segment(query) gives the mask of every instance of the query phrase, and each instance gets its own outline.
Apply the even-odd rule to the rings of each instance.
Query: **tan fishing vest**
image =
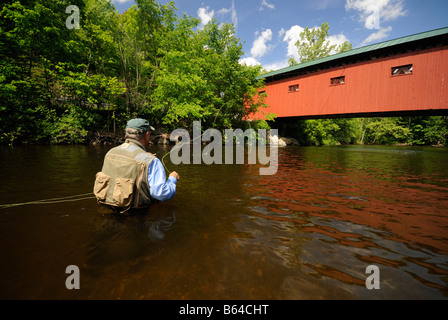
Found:
[[[148,167],[155,157],[153,154],[146,152],[142,144],[135,140],[129,139],[121,145],[112,149],[106,154],[101,172],[97,172],[94,187],[94,193],[99,203],[108,205],[118,208],[122,214],[132,208],[145,208],[150,206],[151,202],[150,189],[147,178],[148,174]]]

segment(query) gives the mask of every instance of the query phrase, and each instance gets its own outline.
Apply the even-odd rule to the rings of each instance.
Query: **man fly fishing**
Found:
[[[94,185],[94,193],[99,203],[114,208],[123,213],[131,209],[147,208],[153,203],[157,201],[165,201],[170,199],[175,195],[176,189],[176,184],[180,177],[177,172],[172,171],[167,180],[164,168],[160,160],[154,155],[146,151],[146,147],[150,141],[150,131],[155,130],[150,125],[148,121],[144,119],[137,118],[128,121],[126,129],[125,142],[121,145],[110,150],[105,156],[103,166],[101,171],[97,173]]]

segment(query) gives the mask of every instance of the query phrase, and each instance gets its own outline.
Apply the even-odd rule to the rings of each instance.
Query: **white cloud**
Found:
[[[262,0],[259,10],[259,11],[263,11],[265,7],[266,8],[271,9],[275,9],[275,5],[267,2],[267,0]]]
[[[389,27],[380,29],[378,32],[372,33],[369,37],[365,39],[361,45],[365,45],[369,43],[381,40],[387,37],[389,32],[393,29],[392,28],[390,25]]]
[[[279,61],[275,61],[269,64],[265,65],[262,66],[262,69],[269,71],[273,71],[288,67],[288,61],[286,60],[281,60]],[[242,65],[253,66],[259,65],[262,65],[258,60],[252,57],[247,57],[242,59],[238,62]]]
[[[313,2],[317,9],[319,10],[323,10],[327,9],[330,5],[334,4],[335,1],[333,0],[314,0]]]
[[[232,22],[234,25],[235,29],[237,29],[238,25],[238,19],[237,12],[236,12],[234,0],[232,0],[232,4],[231,11]]]
[[[346,41],[348,41],[347,37],[343,34],[342,33],[335,35],[331,35],[327,37],[327,39],[330,43],[330,45],[340,45],[344,43]]]
[[[288,57],[292,57],[297,61],[301,60],[300,59],[297,48],[295,45],[297,41],[298,41],[300,37],[300,33],[304,30],[304,28],[298,25],[293,25],[289,30],[285,31],[284,29],[280,30],[280,31],[279,35],[284,34],[283,42],[287,42],[287,55]]]
[[[264,31],[254,40],[251,50],[251,54],[253,58],[259,58],[266,54],[266,53],[269,49],[269,46],[265,43],[272,40],[272,29],[268,29]]]
[[[295,45],[300,38],[300,33],[305,29],[298,25],[294,25],[288,30],[281,28],[278,32],[278,38],[287,43],[287,55],[285,59],[275,61],[265,65],[263,63],[263,69],[268,70],[278,70],[282,68],[288,67],[288,58],[293,57],[296,61],[300,62],[300,59],[297,48]],[[267,43],[273,39],[273,33],[271,29],[266,29],[265,31],[256,33],[256,38],[251,49],[251,57],[245,58],[239,61],[241,64],[252,65],[258,65],[262,64],[257,60],[263,56],[273,47]],[[348,40],[346,36],[342,34],[332,35],[327,38],[331,45],[335,44],[339,45]]]
[[[278,37],[281,38],[283,37],[286,32],[287,31],[283,28],[282,27],[278,33]]]
[[[222,15],[224,15],[230,12],[231,11],[230,8],[220,8],[222,9],[218,10],[217,14]]]
[[[242,65],[253,66],[257,65],[261,65],[261,63],[259,61],[252,57],[247,57],[242,59],[238,62]]]
[[[279,33],[279,36],[284,35],[283,41],[287,43],[287,56],[294,58],[298,62],[300,62],[300,57],[298,53],[298,49],[296,45],[295,45],[300,38],[300,33],[304,31],[304,28],[298,25],[293,25],[290,29],[286,31],[282,28]],[[336,45],[338,46],[342,44],[349,39],[343,34],[341,33],[336,35],[328,35],[327,39],[330,45]],[[329,54],[334,54],[337,52],[333,51]],[[311,29],[320,28],[318,27],[314,27]]]
[[[330,45],[334,45],[338,46],[342,45],[345,41],[349,42],[348,38],[343,34],[341,33],[337,35],[331,35],[327,37],[328,42],[329,40]],[[337,52],[333,50],[330,54],[334,54]]]
[[[272,70],[275,71],[284,68],[288,67],[289,65],[287,60],[282,60],[284,61],[277,61],[270,64],[265,65],[264,64],[263,69],[270,71]]]
[[[114,0],[111,2],[124,3],[133,1],[135,0]]]
[[[407,12],[404,8],[404,0],[346,0],[345,8],[347,10],[345,11],[354,10],[359,12],[359,20],[364,24],[365,28],[370,29],[380,29],[380,21],[388,21],[396,19],[407,14]]]
[[[213,19],[214,14],[214,10],[211,10],[210,12],[210,8],[208,6],[205,8],[199,8],[197,12],[197,13],[202,25],[206,25],[209,21]]]
[[[404,8],[403,1],[394,1],[388,5],[387,10],[382,10],[381,12],[381,16],[384,20],[385,21],[393,20],[399,17],[404,16],[408,13],[407,12]]]
[[[236,30],[238,26],[238,19],[237,12],[235,8],[235,5],[234,0],[232,2],[232,6],[229,8],[222,8],[216,13],[218,14],[222,16],[223,16],[230,13],[231,15],[231,20]]]

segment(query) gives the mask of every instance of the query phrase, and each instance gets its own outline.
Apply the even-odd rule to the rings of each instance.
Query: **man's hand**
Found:
[[[178,173],[174,171],[172,172],[171,172],[169,176],[171,176],[177,179],[178,181],[180,178],[180,177]]]

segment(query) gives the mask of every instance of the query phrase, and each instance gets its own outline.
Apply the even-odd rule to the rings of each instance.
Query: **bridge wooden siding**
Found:
[[[263,110],[251,118],[257,119],[262,118],[268,113],[274,113],[280,118],[292,117],[311,118],[371,116],[380,115],[430,114],[448,114],[448,44],[416,49],[411,46],[422,44],[409,42],[405,44],[410,47],[403,53],[396,54],[392,52],[381,57],[375,56],[373,50],[368,58],[361,59],[357,54],[350,56],[350,62],[344,61],[341,65],[332,67],[324,66],[318,62],[305,72],[294,72],[294,68],[287,68],[285,73],[277,72],[271,76],[267,73],[265,91],[267,95],[265,101],[270,107]],[[403,74],[392,75],[397,71],[397,67],[404,67],[397,72],[407,72]],[[386,48],[391,51],[392,46]]]

